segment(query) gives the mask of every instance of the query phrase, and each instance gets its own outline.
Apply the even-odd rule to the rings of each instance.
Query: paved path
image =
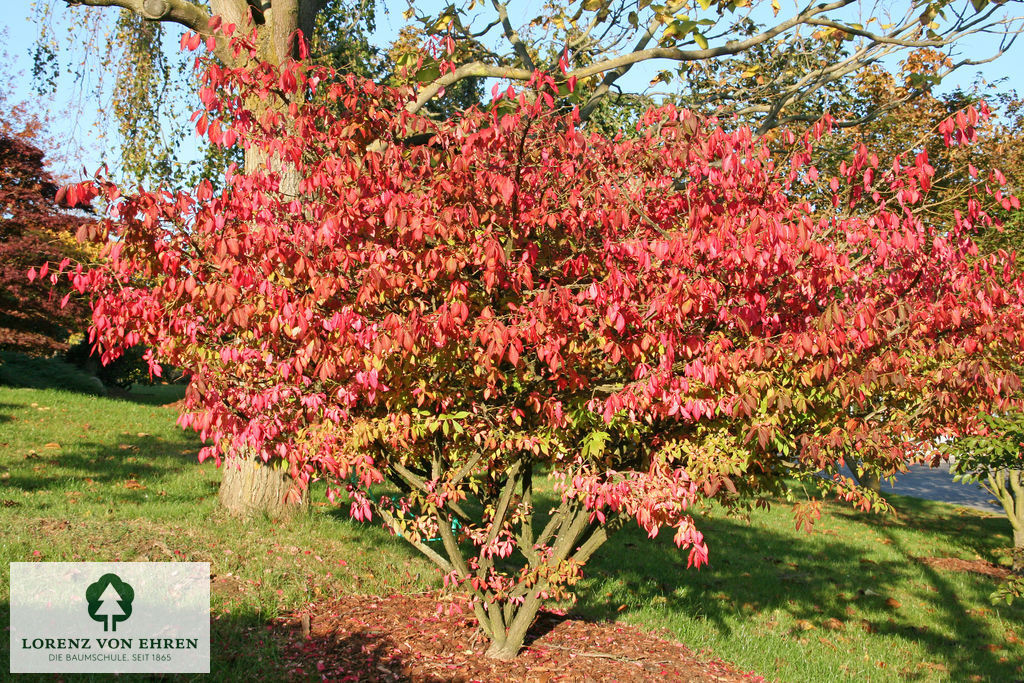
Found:
[[[890,486],[887,481],[882,483],[882,491],[945,502],[994,513],[1005,514],[992,495],[976,484],[962,484],[953,481],[948,463],[942,463],[939,467],[933,468],[926,465],[913,465],[907,473],[898,476],[894,486]]]

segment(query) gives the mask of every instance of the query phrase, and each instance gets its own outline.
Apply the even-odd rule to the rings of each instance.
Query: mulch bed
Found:
[[[925,557],[918,560],[929,566],[940,570],[951,571],[970,572],[989,576],[994,578],[1003,579],[1009,576],[1011,572],[1007,568],[998,566],[983,560],[966,560],[949,557]]]
[[[305,611],[277,619],[275,626],[288,634],[286,660],[294,678],[320,677],[332,681],[421,681],[425,682],[516,681],[528,682],[591,681],[764,681],[760,676],[744,673],[720,660],[694,653],[684,646],[623,624],[587,621],[551,612],[542,612],[528,635],[527,646],[513,662],[496,661],[483,656],[488,644],[478,631],[472,614],[438,614],[436,595],[348,596],[335,601],[310,605]]]

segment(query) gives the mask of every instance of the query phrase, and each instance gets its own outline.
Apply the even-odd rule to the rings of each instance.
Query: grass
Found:
[[[622,621],[665,632],[696,650],[704,649],[743,668],[783,681],[1024,680],[1024,605],[994,607],[986,600],[996,583],[983,575],[937,571],[915,558],[948,556],[1000,561],[1000,549],[1009,545],[1008,525],[1003,519],[936,503],[897,498],[898,517],[879,517],[832,506],[811,535],[796,531],[786,504],[753,516],[750,522],[714,516],[699,521],[712,549],[712,565],[699,571],[685,569],[686,558],[665,537],[650,541],[633,525],[614,537],[589,566],[575,611],[589,617]],[[356,524],[322,503],[286,525],[260,519],[244,522],[222,514],[215,501],[220,472],[211,464],[195,464],[198,440],[176,427],[174,410],[160,406],[180,396],[181,387],[156,386],[133,389],[127,400],[54,390],[0,387],[0,622],[8,622],[9,561],[209,561],[212,565],[213,680],[277,680],[287,672],[283,643],[266,630],[267,619],[307,603],[347,593],[382,594],[424,591],[440,585],[435,570],[400,542],[374,526]],[[9,670],[6,648],[0,651],[0,672]]]
[[[699,521],[711,548],[711,565],[699,571],[685,569],[685,559],[666,538],[650,542],[636,530],[614,537],[591,565],[576,610],[592,618],[619,619],[650,629],[662,629],[694,649],[704,649],[747,670],[784,681],[972,681],[1024,681],[1024,605],[994,606],[986,599],[996,586],[994,579],[976,573],[937,571],[919,558],[955,557],[967,560],[1002,561],[1010,541],[1006,519],[939,503],[892,495],[899,516],[873,516],[830,505],[812,534],[796,530],[790,509],[782,503],[745,521],[719,517]]]
[[[427,591],[438,583],[431,565],[381,529],[344,520],[324,505],[313,505],[310,512],[282,525],[266,519],[242,521],[222,513],[215,500],[221,474],[212,463],[196,464],[198,440],[175,425],[176,412],[159,404],[180,398],[182,387],[134,387],[128,401],[63,391],[0,387],[0,624],[9,622],[9,561],[206,561],[212,564],[211,604],[213,640],[211,671],[214,680],[277,680],[285,676],[288,665],[282,658],[282,645],[266,633],[266,620],[307,603],[349,593],[378,594]],[[0,672],[9,672],[9,649],[0,647]],[[52,676],[23,676],[23,680],[51,680]]]

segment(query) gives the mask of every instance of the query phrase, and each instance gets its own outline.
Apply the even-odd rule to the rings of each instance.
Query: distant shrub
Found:
[[[65,359],[70,363],[96,377],[107,387],[117,387],[126,389],[133,384],[150,382],[149,373],[145,362],[142,357],[145,351],[145,346],[138,345],[125,350],[124,354],[106,366],[101,364],[98,355],[91,354],[91,345],[85,339],[72,345],[65,355]]]
[[[58,389],[96,395],[105,395],[106,391],[101,381],[94,376],[59,357],[48,357],[30,356],[23,353],[8,351],[0,351],[0,385],[16,387],[40,389]]]

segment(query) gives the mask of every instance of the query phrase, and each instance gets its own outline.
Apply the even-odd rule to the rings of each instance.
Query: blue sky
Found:
[[[104,102],[90,94],[91,87],[80,87],[66,74],[59,85],[57,96],[40,102],[40,107],[57,115],[58,124],[53,131],[56,137],[65,141],[65,154],[73,154],[72,167],[58,170],[74,172],[84,166],[91,173],[101,162],[103,143],[97,142],[97,124],[104,120]],[[20,75],[11,86],[16,100],[38,98],[31,86],[32,49],[39,33],[38,27],[30,20],[32,0],[2,0],[4,11],[0,13],[0,31],[5,31],[6,44],[2,46],[12,59],[11,73]],[[1016,44],[1008,55],[978,69],[964,69],[943,83],[942,90],[970,85],[979,75],[990,82],[1005,78],[1003,89],[1020,87],[1019,73],[1024,62],[1024,44]],[[391,12],[379,11],[374,39],[379,44],[388,44],[405,22],[401,12],[406,3],[393,2]],[[627,90],[642,90],[660,67],[653,64],[636,66],[623,83]],[[535,15],[543,3],[537,0],[511,3],[513,23],[520,23]],[[960,46],[961,56],[977,56],[993,48],[983,37],[976,37]],[[70,144],[71,139],[84,143],[85,153],[74,154]],[[57,0],[55,10],[58,20],[64,11],[63,3]],[[419,3],[427,8],[441,4],[436,2]],[[59,116],[70,112],[72,116]]]

